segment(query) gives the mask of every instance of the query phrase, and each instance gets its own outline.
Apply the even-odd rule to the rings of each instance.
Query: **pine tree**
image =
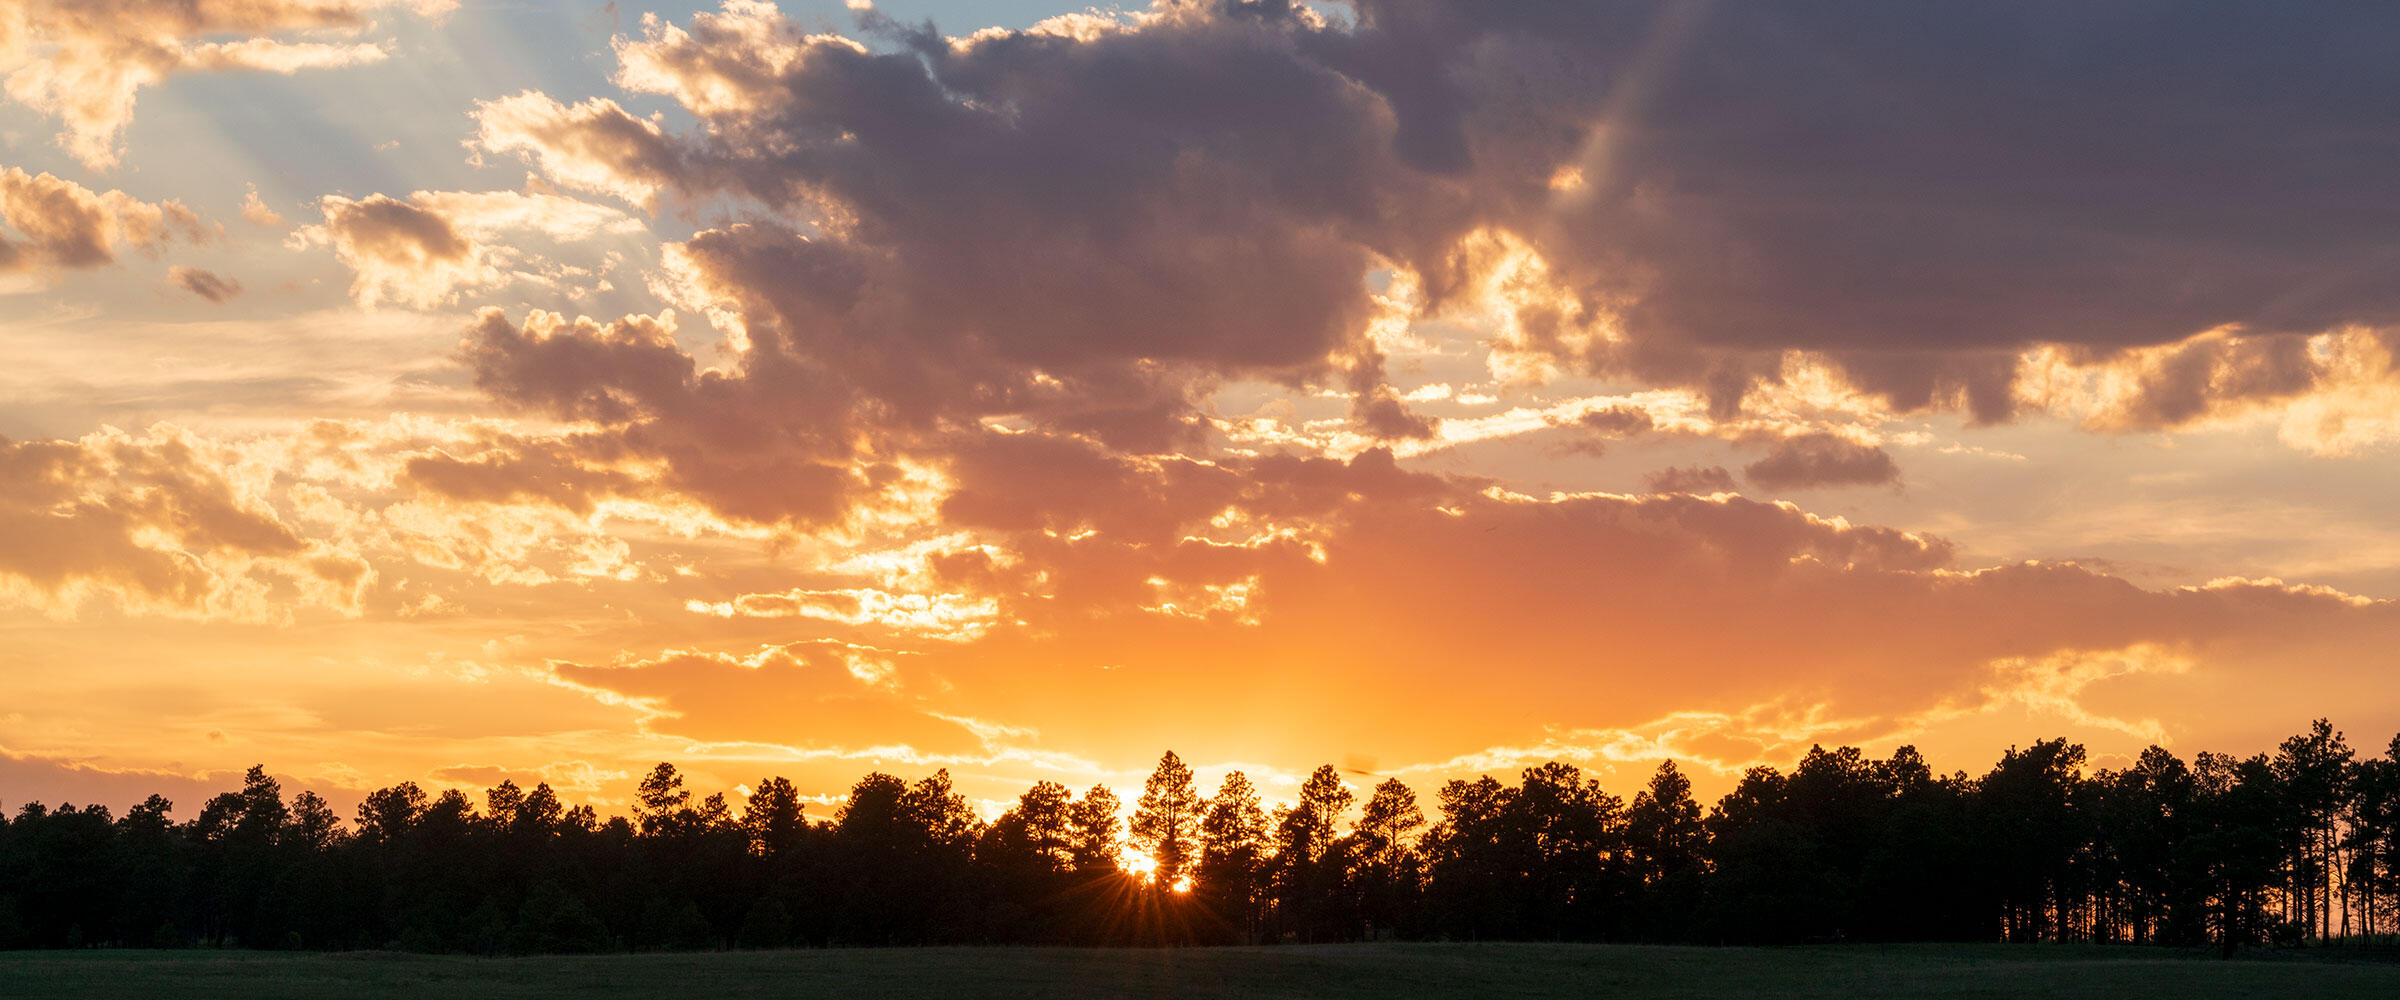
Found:
[[[1104,786],[1095,785],[1070,810],[1070,856],[1074,870],[1080,873],[1110,873],[1118,870],[1120,850],[1118,810],[1121,801]]]
[[[1246,941],[1254,939],[1258,928],[1258,883],[1268,824],[1257,792],[1241,770],[1227,774],[1215,796],[1208,801],[1200,827],[1199,857],[1194,879],[1194,893]]]
[[[635,808],[642,834],[649,836],[670,831],[680,823],[691,793],[685,789],[683,779],[671,763],[661,762],[640,783],[636,790]]]
[[[761,856],[777,857],[795,849],[806,828],[805,807],[796,789],[788,779],[778,776],[763,780],[753,791],[744,807],[742,826],[749,837],[752,849]]]
[[[1171,888],[1184,877],[1192,856],[1204,805],[1195,790],[1192,773],[1172,751],[1167,751],[1147,781],[1130,826],[1131,842],[1136,849],[1147,852],[1155,863],[1153,881],[1161,890]]]

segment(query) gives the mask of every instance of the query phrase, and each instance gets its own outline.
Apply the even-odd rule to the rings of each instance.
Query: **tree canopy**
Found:
[[[404,782],[366,794],[346,823],[313,791],[290,794],[261,766],[178,822],[174,803],[154,794],[117,817],[107,807],[22,803],[0,828],[0,947],[223,946],[495,953],[938,943],[1222,943],[1406,938],[1757,942],[1880,940],[2106,941],[2219,948],[2389,938],[2400,928],[2400,737],[2378,757],[2362,757],[2322,719],[2272,752],[2244,758],[2150,748],[2120,769],[2095,769],[2084,748],[2059,738],[2010,748],[1985,773],[1939,775],[1908,746],[1877,759],[1854,747],[1812,748],[1787,770],[1753,766],[1710,808],[1694,800],[1684,766],[1665,760],[1628,802],[1564,761],[1443,782],[1425,804],[1405,781],[1380,775],[1364,798],[1330,765],[1310,773],[1291,802],[1269,809],[1247,776],[1232,770],[1205,799],[1190,766],[1166,752],[1129,810],[1111,790],[1039,782],[987,824],[941,770],[913,781],[881,772],[862,777],[828,818],[813,818],[792,781],[769,775],[740,796],[696,795],[671,763],[642,778],[625,818],[566,803],[549,784],[503,781],[476,796]]]

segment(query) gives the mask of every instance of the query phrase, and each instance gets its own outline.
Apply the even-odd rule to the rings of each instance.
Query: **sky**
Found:
[[[253,763],[342,803],[394,782],[477,789],[507,778],[610,809],[662,759],[707,791],[785,775],[827,804],[867,771],[950,774],[989,810],[1040,780],[1132,790],[1170,748],[1208,785],[1237,768],[1278,799],[1320,762],[1417,785],[1563,759],[1625,796],[1669,757],[1708,795],[1818,744],[1921,748],[1937,770],[1981,772],[2006,748],[2063,735],[2115,768],[2147,746],[2252,754],[2326,716],[2372,753],[2400,729],[2400,463],[2400,9],[2372,3],[1818,3],[1172,0],[1126,9],[1029,2],[590,3],[519,0],[0,0],[0,805],[176,798],[185,815]]]

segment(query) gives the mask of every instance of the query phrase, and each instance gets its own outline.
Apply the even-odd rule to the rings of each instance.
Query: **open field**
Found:
[[[0,953],[0,995],[51,998],[169,996],[189,998],[380,997],[494,998],[725,997],[1029,998],[1402,997],[2011,997],[2174,998],[2305,996],[2315,998],[2400,996],[2400,963],[2340,961],[2320,955],[2253,955],[2231,961],[2148,949],[2053,946],[1844,946],[1772,949],[1516,944],[1393,944],[1167,950],[964,948],[713,953],[492,959],[379,953],[322,954],[115,951]]]

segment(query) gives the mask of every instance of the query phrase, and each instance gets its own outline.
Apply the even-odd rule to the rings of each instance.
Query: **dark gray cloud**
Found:
[[[1655,425],[1654,419],[1647,410],[1638,407],[1621,405],[1584,412],[1575,421],[1578,425],[1611,437],[1629,437],[1650,431]]]
[[[1645,485],[1650,492],[1710,494],[1736,491],[1738,487],[1730,472],[1719,466],[1666,467],[1645,476]]]
[[[620,407],[625,436],[699,474],[712,429],[746,428],[829,467],[867,451],[908,450],[995,416],[1149,455],[1188,447],[1202,429],[1194,403],[1222,379],[1340,386],[1362,430],[1396,439],[1432,430],[1389,392],[1366,327],[1376,308],[1361,277],[1384,262],[1416,271],[1435,311],[1480,285],[1470,234],[1506,230],[1543,255],[1557,284],[1621,337],[1536,336],[1534,346],[1598,373],[1702,388],[1721,419],[1793,349],[1817,351],[1900,409],[1960,405],[1986,421],[2010,416],[2020,350],[2054,342],[2095,357],[2236,325],[2261,342],[2344,326],[2400,323],[2400,190],[2387,182],[2397,153],[2400,11],[2364,4],[2319,5],[2304,18],[2239,4],[1969,2],[1934,9],[1847,1],[1759,11],[1687,3],[1547,4],[1361,0],[1332,22],[1293,2],[1161,2],[1135,23],[949,38],[866,11],[858,26],[873,45],[804,32],[767,8],[735,6],[617,42],[623,86],[677,98],[703,127],[674,133],[606,101],[518,95],[479,109],[484,147],[526,156],[560,183],[636,201],[738,195],[811,222],[710,228],[668,254],[690,298],[739,318],[747,350],[721,373],[692,377],[661,357],[671,393],[631,396],[624,371],[518,379],[502,351],[477,351],[487,388],[535,408]],[[1890,482],[1889,459],[1792,442],[1751,469],[1760,484]],[[2259,349],[2259,378],[2210,392],[2286,392],[2289,342]]]
[[[1767,456],[1744,467],[1744,475],[1760,487],[1776,490],[1887,484],[1898,481],[1898,469],[1890,457],[1881,447],[1852,441],[1834,434],[1818,432],[1792,436],[1774,442]]]
[[[598,424],[600,429],[541,446],[566,455],[524,451],[474,469],[436,463],[408,470],[419,485],[460,498],[545,497],[573,509],[590,503],[594,490],[618,490],[621,478],[593,469],[625,458],[646,458],[665,463],[659,483],[734,517],[760,522],[822,523],[837,518],[885,467],[861,459],[842,387],[821,372],[758,357],[736,375],[702,369],[675,344],[673,323],[639,315],[604,324],[538,312],[520,324],[487,309],[470,329],[459,351],[480,388],[517,407]],[[545,469],[572,471],[539,483],[526,477]]]
[[[871,53],[841,40],[800,37],[788,23],[746,9],[698,16],[689,30],[659,26],[619,47],[628,86],[677,93],[708,125],[707,135],[666,138],[611,104],[564,105],[528,94],[481,109],[485,147],[524,153],[562,182],[642,201],[670,182],[685,192],[734,191],[829,223],[808,236],[760,224],[704,231],[679,250],[693,292],[740,314],[749,348],[740,374],[753,382],[793,377],[846,403],[845,418],[914,429],[1006,413],[1141,453],[1188,447],[1201,430],[1193,399],[1224,377],[1339,384],[1354,392],[1358,423],[1377,437],[1426,437],[1432,427],[1392,397],[1364,328],[1375,307],[1364,278],[1404,213],[1392,194],[1411,187],[1413,172],[1391,159],[1392,121],[1375,94],[1299,53],[1295,12],[1236,18],[1197,9],[1173,11],[1149,28],[1086,41],[1037,33],[989,37],[964,46],[876,21],[897,48]]]
[[[212,303],[223,303],[240,294],[244,288],[238,280],[224,277],[204,269],[179,265],[170,268],[168,276],[171,283]]]
[[[1671,339],[1696,348],[1808,348],[1831,351],[1856,377],[1910,407],[1960,393],[1986,418],[2006,414],[2004,353],[2037,340],[2109,347],[2166,342],[2229,324],[2268,334],[2400,322],[2400,258],[2385,235],[2400,217],[2400,194],[2379,179],[2393,163],[2400,108],[2374,98],[2400,83],[2393,44],[2400,12],[2372,4],[2328,4],[2305,17],[2234,3],[2131,4],[1971,3],[1930,8],[1838,2],[1766,11],[1719,9],[1659,66],[1640,107],[1614,123],[1583,204],[1557,212],[1544,239],[1595,290],[1630,297],[1627,324],[1643,342]]]

